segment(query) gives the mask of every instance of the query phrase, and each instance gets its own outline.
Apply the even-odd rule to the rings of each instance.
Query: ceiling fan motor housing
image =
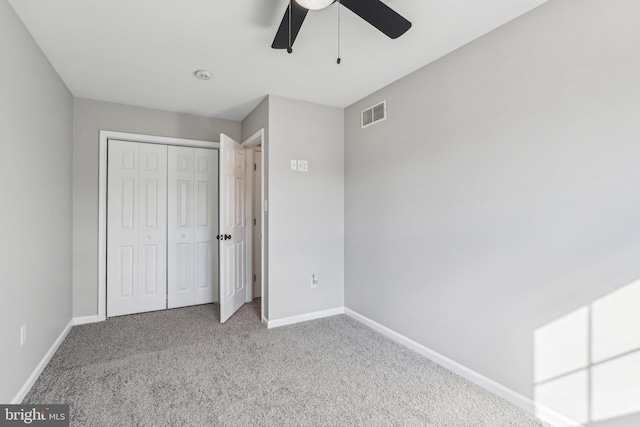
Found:
[[[317,10],[325,8],[331,5],[335,0],[294,0],[303,7],[310,10]]]

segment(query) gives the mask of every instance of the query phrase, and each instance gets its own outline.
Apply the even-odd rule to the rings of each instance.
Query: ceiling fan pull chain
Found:
[[[337,63],[338,65],[341,64],[340,50],[340,0],[337,0],[338,6],[338,32],[337,51],[338,52]]]
[[[288,29],[288,46],[287,51],[290,55],[292,52],[291,33],[291,29],[292,9],[292,1],[294,0],[290,0],[289,5],[289,15],[288,24],[289,22]]]

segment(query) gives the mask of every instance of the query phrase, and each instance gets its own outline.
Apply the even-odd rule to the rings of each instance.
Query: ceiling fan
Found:
[[[410,29],[411,23],[379,0],[290,0],[285,13],[272,44],[273,49],[286,49],[291,54],[292,46],[309,10],[317,10],[325,8],[337,1],[389,37],[393,39],[397,38]]]

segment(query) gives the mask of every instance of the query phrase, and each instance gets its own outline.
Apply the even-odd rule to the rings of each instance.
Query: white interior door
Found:
[[[168,211],[168,266],[167,270],[168,282],[168,308],[182,307],[194,304],[194,243],[193,228],[194,192],[193,188],[194,170],[193,148],[168,146],[168,198],[169,202]]]
[[[221,134],[220,149],[220,175],[221,179],[220,192],[220,233],[222,237],[220,241],[220,300],[221,322],[225,322],[245,303],[247,286],[249,287],[247,257],[247,224],[245,208],[245,194],[247,186],[247,169],[245,148],[226,135]],[[225,236],[231,236],[227,240]]]
[[[114,140],[109,140],[108,152],[107,265],[107,316],[115,316],[157,310],[166,308],[166,249],[167,151],[166,146]]]
[[[211,303],[218,300],[218,251],[217,244],[214,240],[217,233],[218,205],[218,154],[216,150],[169,146],[168,151],[168,270],[168,307],[173,308],[199,304]]]
[[[195,273],[195,292],[194,299],[195,304],[205,304],[218,301],[218,257],[219,251],[216,236],[218,232],[218,171],[219,163],[217,150],[194,148],[194,206],[195,210],[194,227]]]

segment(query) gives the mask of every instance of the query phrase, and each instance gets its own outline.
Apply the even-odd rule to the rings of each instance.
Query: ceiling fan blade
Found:
[[[382,32],[392,39],[396,39],[410,29],[412,24],[407,20],[379,0],[341,0],[340,3]]]
[[[285,13],[272,44],[272,48],[277,49],[286,49],[293,45],[297,35],[309,10],[301,6],[295,1],[291,1],[291,33],[289,33],[289,16],[290,9],[288,4]],[[291,35],[291,42],[289,42],[289,34]]]

